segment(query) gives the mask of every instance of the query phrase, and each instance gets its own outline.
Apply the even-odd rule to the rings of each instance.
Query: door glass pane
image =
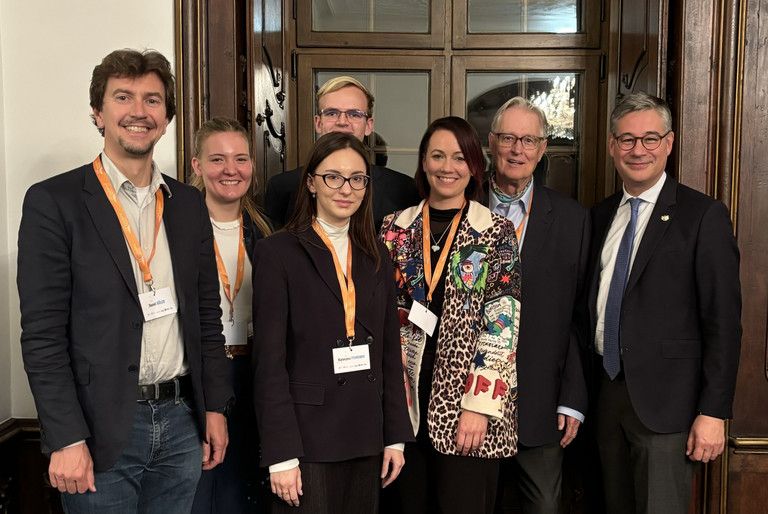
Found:
[[[574,33],[581,30],[581,11],[580,6],[581,0],[468,0],[468,33]]]
[[[359,71],[339,70],[329,71],[316,72],[315,83],[318,87],[331,78],[341,75],[353,76],[367,87],[375,98],[374,109],[374,131],[368,138],[368,143],[374,150],[376,164],[387,167],[411,176],[415,173],[418,156],[418,147],[421,137],[429,122],[429,94],[430,78],[428,72],[412,71],[405,72]]]
[[[312,30],[320,32],[383,32],[406,33],[429,33],[429,18],[430,2],[426,0],[312,0]]]
[[[466,107],[467,119],[477,130],[483,142],[487,145],[487,136],[491,129],[492,120],[499,107],[510,98],[520,96],[527,98],[544,111],[549,124],[547,153],[535,172],[535,179],[576,199],[578,194],[580,122],[581,111],[579,106],[581,73],[568,71],[552,73],[534,72],[519,73],[511,72],[469,72],[466,78],[467,103]]]

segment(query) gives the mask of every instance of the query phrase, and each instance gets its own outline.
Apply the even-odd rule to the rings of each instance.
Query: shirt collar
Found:
[[[667,177],[666,171],[664,172],[653,186],[636,197],[651,205],[656,203]],[[623,195],[619,205],[620,207],[629,201],[633,196],[628,193],[623,186]]]
[[[101,152],[101,158],[102,164],[113,187],[117,193],[127,182],[131,187],[135,187],[129,180],[108,157],[105,152]],[[162,174],[159,170],[154,160],[152,166],[152,173],[149,188],[149,194],[154,194],[159,187],[163,187],[168,197],[172,197],[170,189],[164,180]]]
[[[535,187],[533,178],[532,177],[523,195],[523,196],[513,203],[520,205],[526,214],[529,211],[531,198],[534,187]],[[502,203],[491,186],[489,185],[488,189],[489,191],[489,208],[492,212],[496,212],[496,207]]]

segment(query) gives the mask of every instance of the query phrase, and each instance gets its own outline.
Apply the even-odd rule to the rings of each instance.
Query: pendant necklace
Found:
[[[430,237],[433,243],[431,247],[432,251],[437,252],[439,252],[441,248],[440,244],[443,238],[446,234],[448,230],[451,226],[449,224],[443,231],[436,241],[433,235],[430,230]]]

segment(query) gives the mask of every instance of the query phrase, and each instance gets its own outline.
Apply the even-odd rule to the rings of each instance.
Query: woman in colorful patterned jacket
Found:
[[[520,308],[520,266],[513,224],[474,200],[480,189],[486,161],[476,131],[462,118],[448,117],[435,120],[427,129],[419,146],[419,162],[415,177],[423,201],[418,205],[391,215],[384,219],[381,234],[395,265],[407,401],[417,443],[407,443],[405,457],[408,463],[390,498],[392,511],[408,513],[453,512],[493,513],[500,458],[514,456],[517,444],[516,393],[516,353]]]

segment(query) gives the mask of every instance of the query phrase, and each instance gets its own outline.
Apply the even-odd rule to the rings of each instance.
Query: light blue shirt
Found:
[[[526,219],[526,215],[529,211],[534,187],[532,178],[529,188],[528,186],[522,197],[515,201],[508,203],[502,202],[497,196],[492,187],[489,187],[489,209],[493,212],[501,215],[512,221],[516,229]],[[518,249],[521,253],[523,244],[528,223],[526,223],[518,239]]]

